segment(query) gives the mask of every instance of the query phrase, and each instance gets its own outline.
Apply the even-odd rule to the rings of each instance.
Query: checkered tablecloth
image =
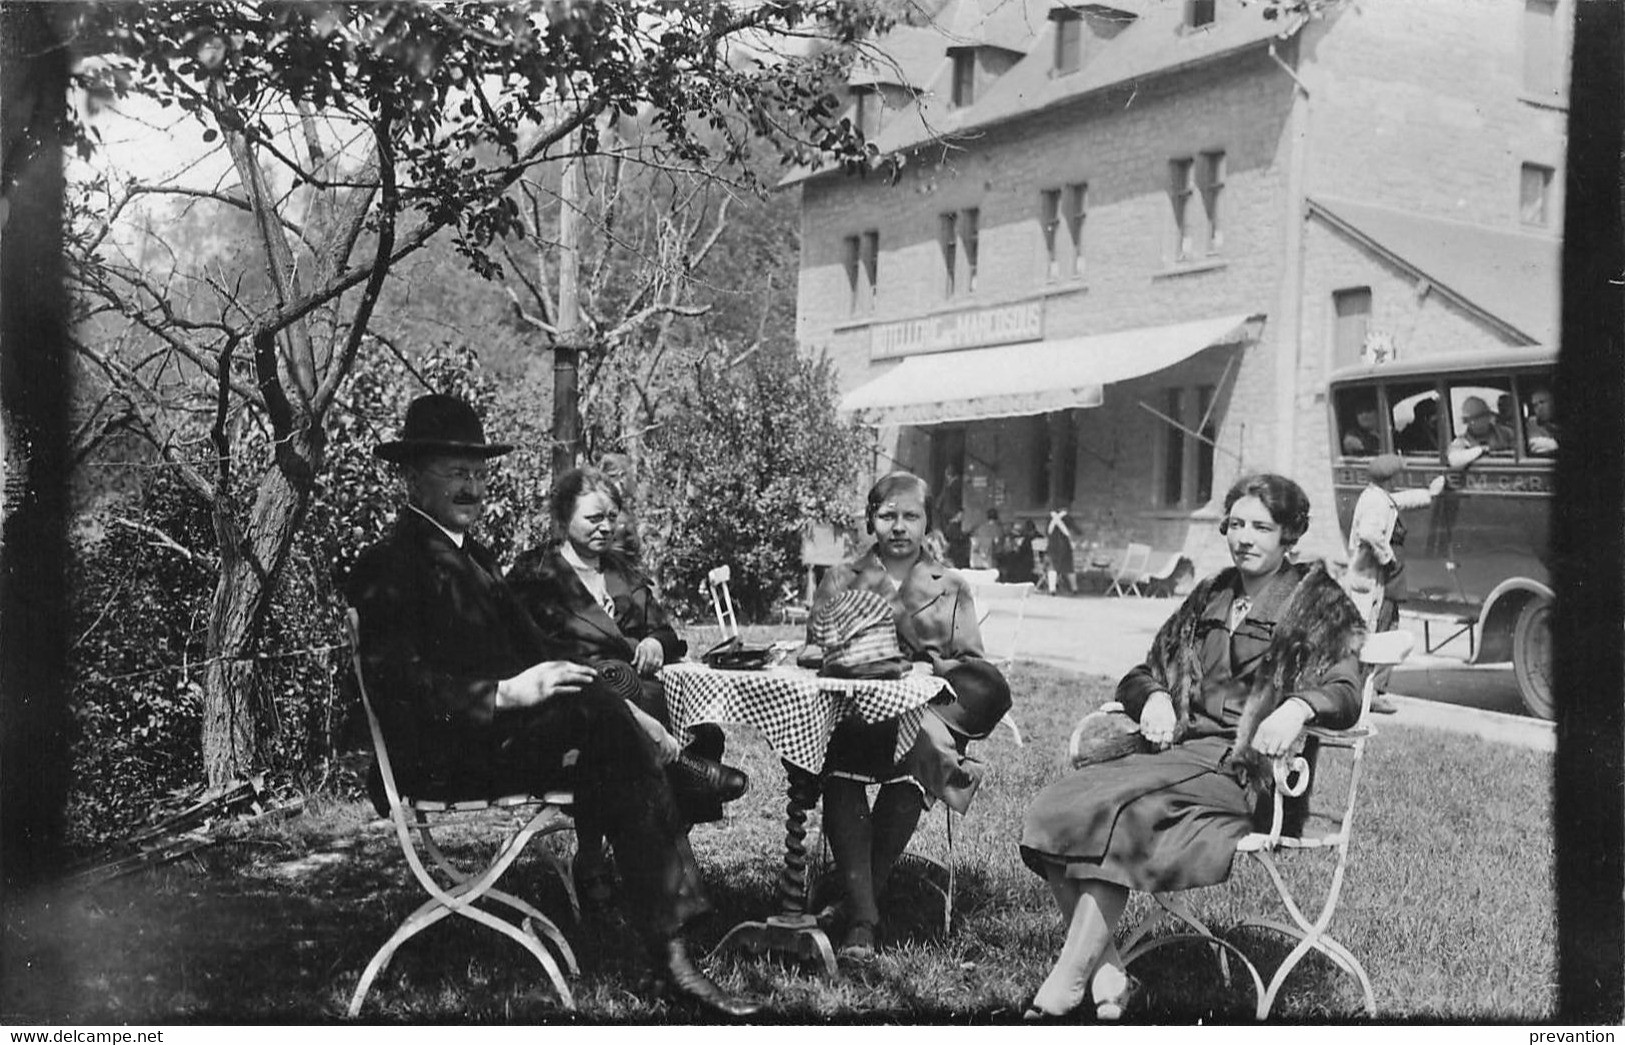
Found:
[[[839,679],[820,676],[811,670],[787,665],[761,671],[721,671],[691,661],[666,666],[658,675],[664,686],[670,722],[677,732],[699,723],[736,723],[755,727],[782,759],[810,772],[818,772],[822,767],[829,738],[838,720],[852,716],[869,723],[899,718],[899,731],[896,757],[900,759],[914,743],[926,705],[948,685],[942,677],[915,673],[896,680]]]

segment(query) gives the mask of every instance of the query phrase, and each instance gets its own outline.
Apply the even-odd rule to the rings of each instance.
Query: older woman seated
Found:
[[[1360,710],[1357,647],[1362,632],[1358,612],[1321,566],[1306,568],[1289,562],[1286,555],[1308,527],[1309,501],[1296,482],[1267,473],[1241,479],[1227,493],[1222,527],[1234,565],[1199,584],[1155,638],[1148,661],[1130,671],[1118,686],[1117,699],[1137,722],[1139,751],[1082,767],[1040,791],[1027,811],[1019,851],[1030,868],[1047,879],[1067,932],[1061,954],[1025,1014],[1030,1020],[1061,1016],[1083,1007],[1100,1019],[1120,1016],[1132,989],[1112,937],[1131,890],[1167,892],[1214,884],[1228,878],[1237,843],[1253,829],[1255,798],[1244,783],[1264,776],[1262,760],[1289,752],[1306,724],[1349,727]]]
[[[506,577],[523,607],[556,645],[558,657],[584,663],[619,661],[629,664],[639,673],[642,692],[634,712],[669,727],[663,687],[654,674],[665,664],[681,659],[688,650],[656,596],[651,582],[612,546],[617,534],[620,487],[598,468],[580,467],[561,474],[551,491],[550,508],[556,541],[521,554]],[[719,764],[725,745],[721,728],[707,723],[691,729],[692,740],[668,768],[680,812],[690,824],[722,819],[722,803],[743,795],[749,784],[742,772]],[[588,900],[599,904],[608,899],[610,888],[595,839],[578,838],[577,880]],[[678,743],[667,733],[662,742],[674,746]]]
[[[843,902],[826,913],[826,920],[843,922],[840,953],[858,961],[873,955],[878,898],[927,805],[927,791],[962,810],[979,780],[962,757],[967,741],[986,737],[1011,706],[1010,690],[1000,671],[986,662],[971,593],[962,578],[924,552],[924,540],[932,524],[928,484],[909,472],[893,472],[876,481],[866,498],[866,525],[876,544],[854,561],[830,569],[815,595],[808,634],[822,607],[844,591],[869,591],[885,598],[893,611],[900,651],[950,681],[952,701],[931,705],[918,741],[902,760],[896,759],[897,719],[870,725],[847,719],[836,726],[823,769],[824,825],[845,893]],[[869,807],[866,784],[881,783],[873,808]]]

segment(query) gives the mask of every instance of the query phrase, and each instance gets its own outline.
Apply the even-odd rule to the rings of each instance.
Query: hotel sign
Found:
[[[1043,333],[1043,301],[1032,301],[874,325],[871,329],[870,359],[876,360],[1042,339]]]

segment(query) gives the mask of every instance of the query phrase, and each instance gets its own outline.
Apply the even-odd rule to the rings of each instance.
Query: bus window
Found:
[[[1390,385],[1388,393],[1396,451],[1402,455],[1436,457],[1439,449],[1438,421],[1439,409],[1439,397],[1433,383],[1428,382]]]
[[[1449,448],[1453,451],[1484,447],[1491,456],[1512,456],[1518,441],[1514,428],[1516,415],[1510,379],[1493,377],[1475,377],[1469,382],[1451,384],[1449,392],[1453,438]]]
[[[1341,390],[1337,393],[1334,404],[1342,453],[1346,455],[1372,456],[1382,452],[1376,389],[1371,387],[1357,387]]]
[[[1520,381],[1521,404],[1524,414],[1522,430],[1524,434],[1526,452],[1532,456],[1549,457],[1557,453],[1559,439],[1558,424],[1555,418],[1555,401],[1549,384],[1532,382],[1523,377]]]

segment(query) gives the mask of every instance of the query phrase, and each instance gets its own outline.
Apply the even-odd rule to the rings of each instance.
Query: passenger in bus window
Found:
[[[1447,451],[1447,459],[1452,468],[1463,468],[1487,454],[1509,454],[1514,450],[1516,440],[1512,430],[1500,424],[1485,400],[1478,396],[1468,396],[1461,403],[1460,414],[1465,427],[1462,433],[1452,440]]]
[[[1538,387],[1531,392],[1528,399],[1532,416],[1524,423],[1528,452],[1537,456],[1550,456],[1557,452],[1559,440],[1558,428],[1554,412],[1554,401],[1550,388]]]
[[[1344,430],[1342,437],[1342,449],[1345,454],[1369,456],[1377,454],[1381,449],[1378,420],[1378,411],[1375,402],[1370,400],[1359,400],[1354,407],[1355,425]]]
[[[1508,392],[1497,397],[1496,414],[1497,423],[1515,431],[1517,427],[1517,415],[1513,396]]]
[[[1431,455],[1436,453],[1438,448],[1437,422],[1438,412],[1438,402],[1436,397],[1419,400],[1415,405],[1412,421],[1396,433],[1396,448],[1400,453],[1410,455]]]

